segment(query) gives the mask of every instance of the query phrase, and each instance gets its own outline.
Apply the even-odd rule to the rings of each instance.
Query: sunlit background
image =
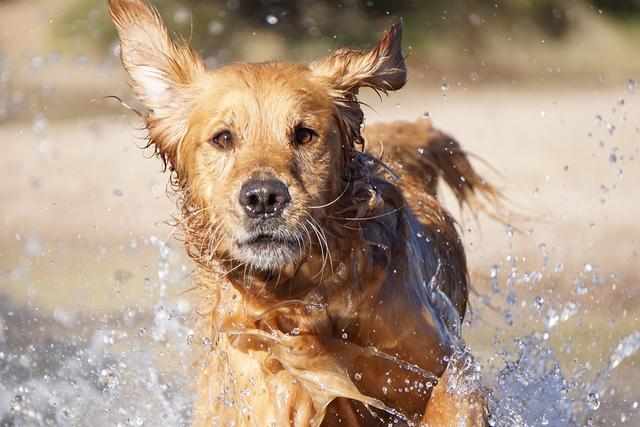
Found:
[[[368,47],[390,23],[403,19],[410,84],[400,92],[381,100],[367,93],[367,120],[412,119],[428,114],[439,127],[455,136],[472,155],[479,170],[502,190],[514,214],[507,225],[460,210],[447,196],[444,201],[460,222],[468,254],[474,289],[465,337],[482,364],[486,384],[494,390],[496,426],[640,426],[640,289],[639,285],[640,215],[640,86],[640,0],[458,0],[349,0],[345,1],[307,0],[159,0],[155,3],[172,31],[193,42],[211,68],[234,61],[310,60],[341,46]],[[193,316],[188,291],[191,267],[167,223],[176,211],[160,162],[143,149],[145,133],[137,116],[106,96],[114,95],[135,106],[120,66],[115,33],[106,13],[106,0],[0,0],[0,426],[176,426],[189,424],[194,340],[190,327]]]

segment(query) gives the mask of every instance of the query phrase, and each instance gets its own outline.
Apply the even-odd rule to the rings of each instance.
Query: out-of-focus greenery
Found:
[[[637,18],[640,13],[640,0],[592,0],[592,2],[597,8],[617,15],[623,18]]]
[[[413,49],[427,50],[444,39],[453,47],[459,46],[468,52],[481,47],[486,35],[493,29],[509,34],[524,28],[539,32],[548,40],[561,39],[572,30],[571,7],[591,8],[615,17],[627,18],[640,15],[640,0],[348,0],[341,1],[315,0],[151,0],[160,11],[171,30],[189,38],[197,49],[218,61],[242,56],[242,49],[252,37],[277,43],[289,58],[311,56],[335,46],[361,46],[371,43],[385,26],[399,17],[404,18],[407,42]],[[78,38],[79,35],[98,46],[108,46],[115,41],[116,35],[106,13],[106,1],[84,0],[72,0],[63,18],[57,22],[56,34],[64,39]]]

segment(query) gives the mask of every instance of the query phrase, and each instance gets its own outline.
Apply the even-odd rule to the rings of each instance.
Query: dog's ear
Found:
[[[124,67],[130,76],[137,96],[150,110],[159,113],[162,109],[169,108],[176,93],[180,87],[189,84],[203,68],[202,61],[188,46],[174,43],[169,36],[166,27],[157,11],[144,0],[109,0],[109,11],[117,30],[121,43],[121,57]]]
[[[359,87],[369,87],[379,91],[398,90],[406,84],[406,68],[401,49],[402,23],[400,22],[391,27],[383,36],[375,47],[369,51],[360,51],[349,49],[340,49],[328,57],[309,65],[315,76],[328,79],[333,89],[339,92],[356,94]]]
[[[109,11],[118,33],[121,43],[121,57],[123,65],[130,77],[132,87],[137,97],[148,110],[147,118],[151,139],[164,159],[172,153],[165,153],[175,147],[186,131],[186,106],[189,95],[189,86],[205,68],[199,56],[186,43],[175,43],[171,38],[158,12],[144,0],[109,0]]]

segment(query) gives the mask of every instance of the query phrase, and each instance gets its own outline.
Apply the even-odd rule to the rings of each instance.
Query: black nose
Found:
[[[264,218],[279,216],[291,200],[287,186],[281,181],[273,179],[267,180],[252,180],[247,182],[242,186],[239,197],[239,203],[244,209],[247,215],[251,218],[266,217]]]

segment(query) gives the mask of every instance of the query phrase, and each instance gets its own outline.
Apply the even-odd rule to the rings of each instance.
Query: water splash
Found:
[[[187,366],[190,360],[185,335],[191,331],[180,323],[189,307],[180,302],[170,305],[163,295],[153,317],[147,315],[137,316],[135,310],[124,309],[121,316],[99,321],[81,316],[58,313],[49,318],[27,307],[14,306],[7,298],[0,298],[0,420],[0,425],[32,427],[82,425],[103,426],[187,426],[191,417],[191,395],[189,391]],[[162,241],[152,238],[149,243],[159,250],[158,279],[154,286],[165,296],[167,286],[175,285],[176,276],[172,274],[170,257],[171,251]],[[160,349],[148,335],[131,333],[132,330],[145,331],[149,329],[162,338],[162,345],[177,350],[181,360],[177,367],[169,369],[158,364],[155,357]],[[24,331],[34,331],[34,325],[40,326],[25,340]]]
[[[94,426],[143,426],[150,425],[189,426],[192,393],[188,386],[192,373],[185,369],[167,371],[160,368],[154,357],[166,345],[185,364],[189,364],[189,342],[193,340],[193,332],[184,325],[184,319],[191,307],[183,301],[172,302],[167,289],[185,278],[183,268],[170,247],[162,240],[151,237],[146,242],[158,251],[157,278],[150,285],[159,295],[158,302],[149,314],[142,314],[130,309],[123,310],[121,319],[97,322],[63,313],[48,319],[31,310],[12,306],[0,299],[0,425],[16,425],[28,427],[82,425],[89,419]],[[606,367],[589,382],[582,373],[563,370],[546,334],[538,333],[516,340],[516,351],[502,351],[503,367],[493,374],[476,362],[461,365],[466,378],[473,378],[474,385],[482,375],[490,391],[491,425],[495,427],[573,426],[594,425],[594,414],[600,413],[608,396],[608,380],[613,372],[640,351],[640,330],[623,338],[612,350]],[[579,304],[572,301],[551,307],[552,301],[533,298],[531,311],[547,320],[546,330],[550,331],[561,322],[582,315]],[[26,345],[19,335],[35,318],[43,327],[42,337],[33,337]],[[619,422],[630,422],[637,413],[638,402],[617,414]],[[491,268],[491,279],[500,287],[499,267]],[[454,383],[454,389],[464,390],[468,383]],[[513,281],[528,284],[518,274]],[[87,333],[77,334],[83,324]]]
[[[564,377],[554,354],[545,341],[538,336],[530,336],[518,340],[518,354],[514,360],[507,360],[505,368],[499,373],[495,382],[492,386],[493,392],[491,403],[491,425],[495,427],[524,427],[544,425],[569,427],[577,425],[574,418],[572,408],[573,404],[568,394],[569,385]]]

